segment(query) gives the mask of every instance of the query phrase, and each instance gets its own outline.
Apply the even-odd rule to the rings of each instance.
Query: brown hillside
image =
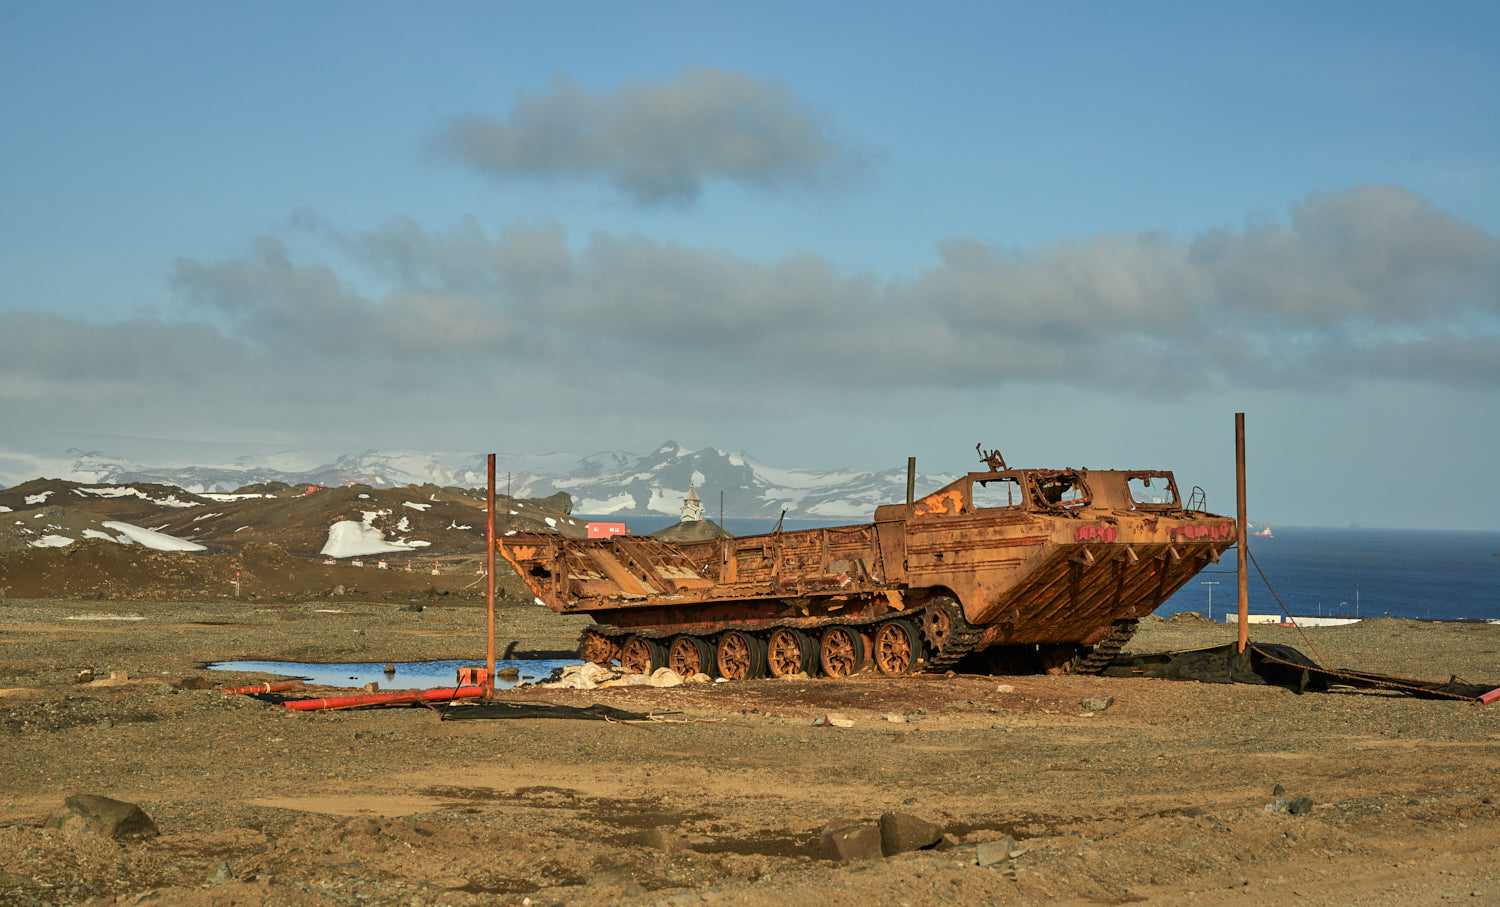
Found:
[[[241,598],[327,595],[342,587],[345,594],[397,595],[483,591],[477,575],[485,552],[486,520],[482,494],[432,486],[383,489],[355,486],[279,495],[201,496],[162,485],[95,485],[41,478],[0,492],[0,593],[15,598],[92,598],[161,599],[234,596],[237,579]],[[496,530],[555,531],[577,536],[586,535],[587,523],[538,502],[499,499]],[[372,528],[387,542],[412,546],[403,550],[332,559],[322,554],[335,524],[348,521]],[[203,552],[161,551],[131,541],[119,525],[124,523],[204,546]],[[548,499],[545,503],[569,507],[565,499]]]

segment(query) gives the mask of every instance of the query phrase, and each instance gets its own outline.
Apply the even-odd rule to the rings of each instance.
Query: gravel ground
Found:
[[[484,611],[470,602],[316,600],[268,603],[8,600],[0,603],[0,904],[658,904],[1077,903],[1246,904],[1295,899],[1314,904],[1500,903],[1500,872],[1489,859],[1500,836],[1500,707],[1347,690],[1300,695],[1276,688],[1081,676],[853,678],[582,691],[527,690],[504,694],[506,701],[609,705],[659,716],[646,725],[562,720],[445,721],[420,706],[302,714],[255,698],[195,687],[274,679],[205,670],[222,659],[339,662],[483,658]],[[1328,664],[1433,680],[1500,681],[1500,626],[1378,620],[1309,632],[1255,627],[1255,641],[1288,643]],[[885,813],[907,813],[945,831],[943,847],[845,864],[821,856],[822,829],[878,820]],[[511,604],[497,618],[501,652],[542,656],[572,650],[583,621]],[[73,822],[49,828],[46,819],[78,792],[138,803],[161,833],[113,840]],[[1146,620],[1130,648],[1138,653],[1230,642],[1234,628],[1203,623]],[[813,726],[826,713],[849,718],[852,728]],[[1108,710],[1085,711],[1081,698],[1113,696]],[[1005,835],[1017,842],[984,867]]]

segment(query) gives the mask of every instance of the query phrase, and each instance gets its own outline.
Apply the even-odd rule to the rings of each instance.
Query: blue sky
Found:
[[[934,472],[975,467],[974,443],[1000,448],[1013,464],[1173,468],[1223,513],[1233,510],[1232,413],[1248,413],[1252,517],[1280,523],[1497,529],[1500,492],[1467,482],[1500,443],[1500,122],[1493,4],[942,4],[308,4],[3,4],[0,15],[0,447],[14,452],[0,481],[25,480],[25,464],[74,446],[160,464],[301,450],[327,454],[395,447],[533,452],[718,446],[785,466],[901,466],[909,454]]]

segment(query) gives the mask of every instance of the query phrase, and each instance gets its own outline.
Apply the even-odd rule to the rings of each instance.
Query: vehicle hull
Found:
[[[680,543],[630,536],[582,540],[535,532],[498,538],[498,551],[513,566],[540,602],[558,613],[590,614],[607,640],[709,637],[731,630],[766,635],[782,627],[813,635],[835,626],[857,630],[873,646],[881,623],[904,618],[922,629],[926,648],[917,668],[945,667],[966,655],[998,647],[1071,647],[1081,653],[1118,635],[1122,626],[1150,613],[1235,542],[1234,520],[1181,506],[1171,474],[1158,471],[993,470],[970,475],[910,504],[881,506],[870,523]],[[976,489],[995,485],[1012,488],[1012,504],[983,507]],[[1131,498],[1129,487],[1155,478],[1167,500],[1144,503]]]

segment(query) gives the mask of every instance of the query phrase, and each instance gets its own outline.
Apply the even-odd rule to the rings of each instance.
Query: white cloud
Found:
[[[364,266],[393,283],[387,300],[358,302],[362,347],[391,355],[505,352],[507,364],[526,371],[570,360],[600,365],[612,373],[670,380],[673,370],[691,370],[696,381],[733,396],[737,382],[796,383],[837,392],[892,386],[966,387],[1022,380],[1153,392],[1206,385],[1315,386],[1346,377],[1351,360],[1399,362],[1405,375],[1439,383],[1484,384],[1500,380],[1500,248],[1491,235],[1403,189],[1368,187],[1307,198],[1292,207],[1288,220],[1210,229],[1184,242],[1155,232],[1110,235],[1013,251],[962,238],[943,244],[939,263],[920,274],[889,283],[840,274],[835,263],[807,253],[764,264],[718,250],[693,249],[634,236],[592,235],[574,252],[560,227],[518,229],[491,237],[474,221],[434,234],[404,219],[352,238],[320,227]],[[395,299],[421,298],[432,328],[417,331]],[[280,308],[274,295],[261,305]]]
[[[617,91],[591,95],[567,79],[557,78],[547,92],[518,98],[507,120],[473,116],[453,121],[436,140],[438,150],[454,162],[499,180],[536,179],[601,180],[642,204],[683,203],[697,198],[707,180],[724,180],[772,190],[828,188],[859,174],[864,168],[864,156],[836,136],[828,120],[779,84],[758,82],[740,74],[711,68],[690,69],[674,80],[657,83],[630,81]]]
[[[933,413],[959,396],[1011,389],[1184,397],[1215,389],[1324,391],[1377,376],[1430,387],[1493,388],[1500,384],[1500,256],[1494,236],[1402,189],[1370,187],[1303,199],[1283,221],[1255,220],[1181,239],[1144,231],[1010,250],[959,237],[943,245],[936,265],[891,282],[842,273],[835,262],[806,253],[770,263],[633,236],[593,234],[573,247],[557,225],[490,232],[472,220],[438,232],[401,219],[364,233],[345,234],[305,213],[287,235],[263,239],[241,258],[217,262],[180,261],[174,282],[186,304],[177,321],[138,318],[108,326],[26,311],[0,313],[0,389],[36,388],[4,399],[8,424],[56,423],[59,412],[94,431],[157,434],[306,446],[308,436],[330,449],[487,444],[497,425],[522,426],[542,440],[509,445],[538,451],[563,443],[648,444],[684,425],[782,424],[792,415],[874,427],[902,413]],[[717,430],[704,441],[728,442]]]

